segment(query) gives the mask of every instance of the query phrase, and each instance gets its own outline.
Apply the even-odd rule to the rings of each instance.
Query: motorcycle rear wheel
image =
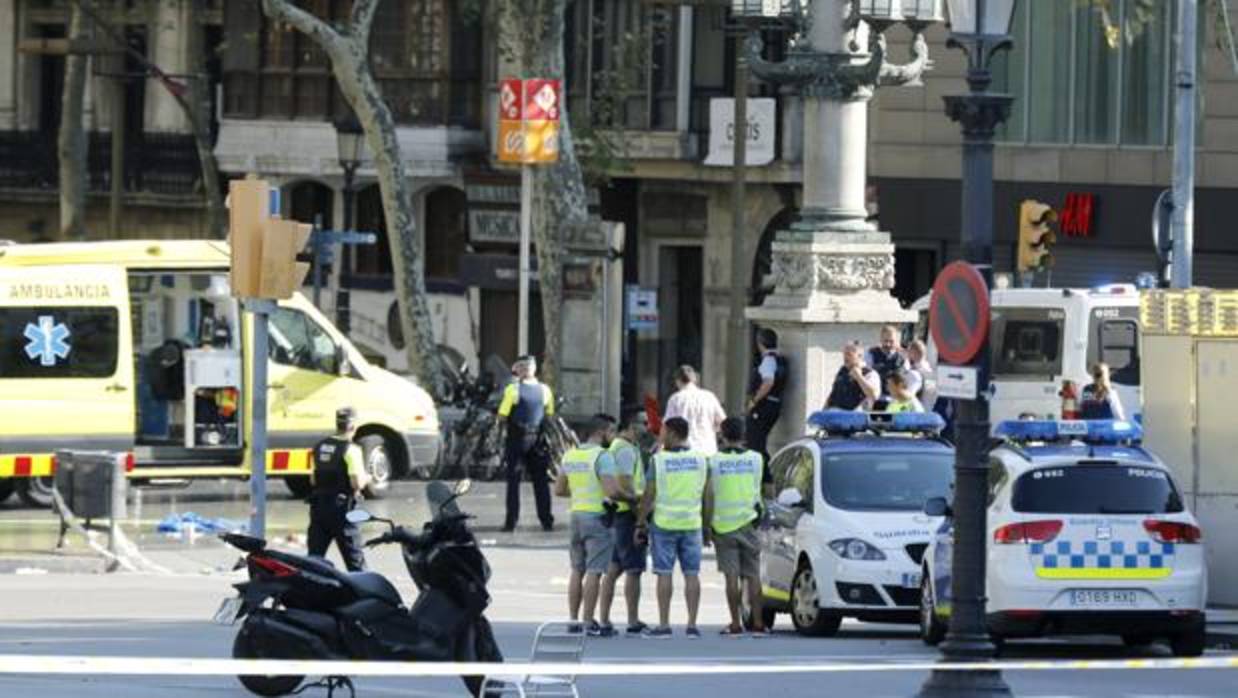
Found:
[[[266,676],[253,675],[236,677],[246,689],[255,694],[266,697],[275,697],[291,694],[303,682],[304,676]],[[263,655],[254,647],[250,637],[242,626],[234,641],[232,655],[234,659],[274,659],[277,657],[268,657]]]
[[[474,646],[471,658],[460,658],[459,661],[474,661],[488,663],[498,663],[503,662],[503,656],[494,637],[492,628],[487,620],[483,617],[478,621],[474,642]],[[486,677],[479,675],[462,675],[461,678],[470,694],[476,698],[500,698],[506,693],[499,687],[493,687],[483,696],[481,692],[482,685]]]

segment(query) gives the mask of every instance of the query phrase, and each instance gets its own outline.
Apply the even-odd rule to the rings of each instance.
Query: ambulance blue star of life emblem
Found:
[[[71,334],[68,328],[62,323],[56,323],[53,316],[44,315],[38,317],[38,323],[27,323],[24,332],[24,337],[29,340],[25,347],[25,353],[32,361],[37,359],[42,367],[52,367],[56,365],[58,359],[67,359],[71,351],[71,345],[66,341]]]

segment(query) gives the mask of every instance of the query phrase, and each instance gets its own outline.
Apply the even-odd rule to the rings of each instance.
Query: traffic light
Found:
[[[1058,219],[1058,213],[1045,203],[1033,200],[1025,200],[1020,203],[1017,266],[1018,272],[1031,272],[1047,268],[1052,266],[1051,250],[1056,241],[1056,236],[1051,227]]]
[[[230,182],[229,199],[232,295],[243,298],[283,299],[291,297],[308,273],[309,263],[300,260],[300,254],[312,230],[312,226],[280,219],[278,190],[272,190],[264,180],[247,179]]]

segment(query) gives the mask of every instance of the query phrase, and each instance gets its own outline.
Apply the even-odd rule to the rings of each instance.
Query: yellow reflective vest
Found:
[[[597,462],[603,451],[599,445],[589,445],[570,450],[562,457],[561,468],[566,475],[570,491],[570,508],[571,512],[603,513],[604,492],[596,470]]]
[[[718,453],[708,459],[712,490],[714,498],[711,524],[713,531],[720,534],[733,533],[758,517],[757,508],[760,502],[763,461],[761,454],[749,450]]]
[[[708,463],[705,455],[687,450],[657,453],[654,458],[656,493],[654,508],[654,524],[659,528],[670,531],[686,531],[702,529],[702,501],[708,470]]]

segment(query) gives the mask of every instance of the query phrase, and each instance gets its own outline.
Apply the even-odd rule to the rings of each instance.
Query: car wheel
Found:
[[[947,630],[946,626],[938,616],[933,595],[933,586],[927,568],[922,576],[921,585],[920,616],[919,622],[921,639],[927,645],[936,647],[945,637]]]
[[[796,630],[802,635],[816,637],[831,636],[837,633],[841,624],[841,615],[820,609],[818,588],[815,576],[809,564],[803,564],[797,572],[792,583],[791,600],[791,617]]]
[[[363,493],[367,499],[382,499],[389,489],[393,470],[388,448],[384,439],[378,435],[367,435],[357,440],[363,451],[364,466],[370,478],[370,482]]]
[[[1170,637],[1170,647],[1174,657],[1199,657],[1204,653],[1206,645],[1206,629],[1204,623],[1200,623],[1186,631]]]
[[[52,477],[32,477],[21,479],[17,487],[18,494],[22,501],[31,507],[45,509],[51,508],[53,501],[52,491],[54,482]]]
[[[15,480],[8,478],[0,478],[0,504],[3,504],[12,494],[15,490]]]
[[[303,500],[308,498],[312,492],[313,486],[309,476],[286,476],[284,480],[285,485],[294,499]]]

